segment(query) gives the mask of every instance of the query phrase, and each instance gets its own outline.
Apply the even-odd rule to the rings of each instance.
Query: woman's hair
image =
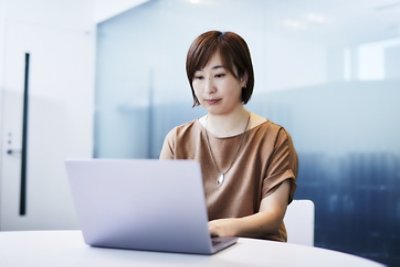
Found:
[[[242,87],[241,99],[244,104],[248,102],[252,95],[254,84],[254,75],[250,52],[247,44],[241,36],[233,32],[208,31],[202,34],[195,39],[191,45],[187,54],[186,67],[187,76],[191,87],[193,99],[193,107],[199,105],[199,102],[195,94],[192,84],[193,79],[196,71],[203,69],[208,62],[215,53],[219,51],[224,67],[238,79],[247,75],[247,80],[246,87]]]

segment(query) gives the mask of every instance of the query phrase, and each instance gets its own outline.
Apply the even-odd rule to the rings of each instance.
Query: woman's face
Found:
[[[225,68],[219,53],[217,51],[210,59],[204,68],[195,72],[192,82],[192,86],[196,96],[199,101],[200,105],[204,107],[209,113],[216,115],[226,115],[242,105],[241,96],[242,87],[246,84],[245,80],[239,77],[237,78]]]

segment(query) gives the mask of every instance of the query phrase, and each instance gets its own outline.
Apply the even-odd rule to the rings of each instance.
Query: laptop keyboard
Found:
[[[215,246],[221,243],[222,241],[217,240],[213,239],[212,241],[212,245]]]

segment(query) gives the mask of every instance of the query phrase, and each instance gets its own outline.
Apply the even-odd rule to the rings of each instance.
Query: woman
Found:
[[[284,128],[248,110],[244,106],[252,96],[254,81],[253,70],[250,53],[246,42],[238,35],[232,32],[209,31],[202,34],[194,40],[187,54],[186,68],[195,106],[200,105],[208,112],[205,116],[174,128],[167,134],[159,159],[196,159],[201,165],[209,219],[209,231],[214,236],[240,236],[282,241],[288,240],[283,220],[287,205],[291,202],[296,187],[297,163],[297,156],[290,137]]]

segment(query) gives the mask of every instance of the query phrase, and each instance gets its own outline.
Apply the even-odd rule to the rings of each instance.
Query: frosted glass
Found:
[[[253,96],[248,105],[250,109],[284,126],[291,134],[298,152],[300,165],[296,198],[312,199],[316,207],[315,245],[355,254],[391,265],[400,265],[400,232],[393,229],[400,224],[400,200],[397,196],[400,178],[400,105],[400,79],[396,76],[398,64],[387,56],[398,55],[395,45],[389,46],[373,44],[377,52],[371,57],[361,51],[372,44],[349,42],[335,40],[329,35],[311,35],[306,32],[282,30],[275,9],[284,3],[272,1],[210,1],[200,1],[196,6],[188,1],[167,1],[152,1],[98,25],[96,92],[95,157],[115,158],[157,158],[166,133],[174,126],[201,116],[205,112],[200,108],[192,108],[192,98],[185,71],[185,56],[190,43],[199,34],[209,29],[230,30],[239,33],[247,40],[251,50],[255,71],[255,87]],[[386,73],[390,73],[391,80],[385,80]],[[369,61],[372,65],[364,66]]]

